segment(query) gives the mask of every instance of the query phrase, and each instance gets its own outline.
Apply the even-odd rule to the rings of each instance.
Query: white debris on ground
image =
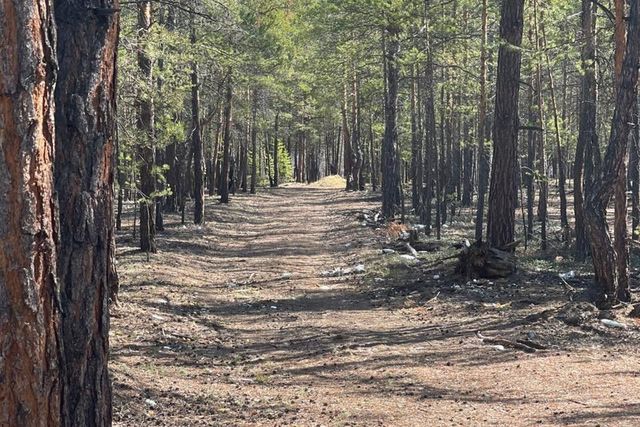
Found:
[[[355,274],[361,274],[366,272],[366,268],[362,263],[353,267],[348,267],[344,268],[340,267],[335,268],[337,269],[324,271],[319,274],[323,277],[337,277]]]
[[[559,276],[560,278],[565,280],[572,279],[576,277],[576,274],[574,270],[564,273],[560,273]]]
[[[358,216],[358,220],[361,221],[361,226],[367,227],[377,228],[384,224],[385,221],[379,211],[362,211]]]
[[[627,329],[628,325],[612,320],[608,319],[607,319],[601,319],[600,322],[605,326],[610,328],[621,329]]]

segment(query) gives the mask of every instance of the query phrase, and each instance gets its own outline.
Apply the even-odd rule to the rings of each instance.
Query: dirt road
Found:
[[[180,226],[178,217],[167,217],[167,230],[158,237],[159,254],[151,256],[149,264],[126,234],[119,236],[119,267],[121,282],[121,304],[114,311],[111,336],[114,389],[114,420],[116,426],[294,425],[298,426],[565,425],[640,425],[640,348],[631,346],[608,348],[597,341],[582,340],[576,329],[576,346],[531,355],[485,345],[474,336],[477,330],[506,334],[523,326],[514,321],[518,298],[510,302],[509,310],[476,301],[473,306],[449,288],[464,285],[440,272],[438,303],[433,303],[434,284],[397,269],[380,264],[380,235],[358,223],[355,212],[378,205],[376,200],[335,190],[292,186],[252,196],[239,195],[226,207],[212,200],[207,205],[207,226]],[[364,263],[366,274],[326,278],[325,271]],[[539,311],[554,303],[554,291],[543,290],[548,299],[531,303]]]

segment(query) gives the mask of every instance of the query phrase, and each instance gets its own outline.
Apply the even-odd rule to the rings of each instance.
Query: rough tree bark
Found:
[[[441,233],[442,225],[445,221],[446,209],[444,213],[442,207],[443,207],[444,179],[446,175],[443,171],[445,164],[445,152],[444,148],[445,130],[445,116],[446,106],[444,96],[445,88],[443,84],[440,91],[440,112],[439,137],[434,146],[435,171],[436,205],[436,220],[436,236],[439,241],[441,238]]]
[[[258,93],[257,89],[254,89],[252,99],[251,131],[252,160],[251,163],[251,175],[250,194],[256,194],[257,176],[257,120],[258,98]]]
[[[247,180],[248,176],[248,147],[250,138],[251,126],[248,120],[245,131],[245,136],[242,141],[240,148],[241,155],[240,168],[240,187],[242,192],[246,193],[248,188],[248,184]],[[247,101],[247,105],[250,105],[251,100],[249,94]],[[249,114],[247,111],[247,117]]]
[[[453,154],[452,145],[453,132],[452,127],[452,118],[455,107],[451,96],[451,92],[447,91],[444,85],[441,88],[441,104],[443,107],[441,110],[441,120],[440,127],[441,131],[440,138],[440,169],[439,180],[441,188],[441,197],[439,201],[440,218],[439,225],[446,224],[448,216],[447,205],[450,203],[453,207],[453,198],[449,196],[453,191],[452,183],[453,177],[452,164],[453,166],[452,157]],[[451,76],[443,74],[443,79],[448,80]]]
[[[629,179],[632,196],[632,207],[631,211],[632,221],[632,236],[633,240],[638,240],[640,237],[639,229],[640,225],[640,121],[638,105],[637,101],[634,105],[633,122],[635,125],[633,132],[631,143],[629,166]]]
[[[376,166],[378,162],[376,155],[375,142],[373,127],[373,117],[370,117],[369,122],[369,132],[370,164],[370,178],[372,191],[377,191],[378,183],[377,185],[378,179],[377,181],[378,170]]]
[[[582,67],[583,71],[581,91],[579,130],[573,171],[574,189],[574,207],[576,242],[575,251],[575,258],[579,261],[584,261],[589,251],[588,241],[585,227],[584,212],[585,173],[588,152],[592,151],[592,147],[597,146],[596,119],[596,112],[597,90],[596,83],[595,38],[594,31],[596,16],[594,12],[596,5],[590,0],[582,0],[582,35],[584,42],[582,50]]]
[[[54,145],[54,88],[56,77],[55,34],[51,1],[41,0],[26,2],[16,0],[0,2],[0,106],[0,426],[63,426],[61,418],[64,371],[60,295],[56,272],[57,217],[53,173]]]
[[[219,188],[222,203],[229,203],[229,180],[230,160],[231,138],[232,107],[233,93],[233,77],[230,69],[227,76],[227,83],[225,99],[224,115],[223,148],[223,153],[222,166],[220,174],[220,190]]]
[[[116,212],[116,230],[121,232],[122,226],[122,218],[124,197],[125,193],[126,179],[124,168],[124,164],[120,155],[120,146],[118,138],[116,136],[116,177],[118,185],[117,203]]]
[[[527,148],[526,169],[523,169],[523,180],[526,191],[527,198],[526,211],[527,215],[525,239],[525,247],[527,247],[529,241],[533,240],[534,215],[535,193],[535,185],[536,143],[535,145],[536,135],[532,129],[527,132]],[[532,123],[537,123],[535,119],[536,115],[535,110],[535,99],[533,91],[534,84],[531,85],[528,91],[529,119]]]
[[[424,5],[424,16],[425,36],[424,40],[426,60],[425,69],[425,78],[424,121],[425,143],[424,180],[423,208],[422,206],[421,220],[425,227],[425,233],[430,236],[432,228],[432,212],[434,180],[434,170],[437,164],[437,148],[436,129],[435,106],[435,91],[434,72],[433,55],[431,45],[430,22],[428,14],[429,6],[429,0],[425,0]]]
[[[472,203],[473,189],[473,175],[474,171],[473,162],[473,147],[470,143],[466,141],[470,134],[470,121],[465,118],[463,126],[463,135],[465,142],[462,154],[462,164],[463,168],[462,177],[462,195],[461,206],[466,207],[471,207]]]
[[[266,169],[270,186],[273,186],[273,180],[271,164],[270,155],[270,136],[268,131],[265,131],[264,141],[265,141],[264,147],[265,153],[265,157]]]
[[[277,112],[275,118],[274,128],[273,157],[273,180],[272,187],[279,187],[279,142],[278,138],[279,126],[279,112]]]
[[[482,29],[481,44],[480,67],[480,100],[478,114],[478,128],[477,132],[478,144],[478,191],[475,224],[475,238],[477,242],[481,242],[483,237],[483,228],[485,204],[485,199],[488,186],[489,176],[489,154],[485,147],[486,135],[488,126],[486,122],[487,110],[487,45],[488,23],[488,9],[487,0],[482,0]]]
[[[344,147],[343,168],[344,166],[344,177],[346,181],[346,185],[345,189],[348,191],[352,190],[352,181],[353,163],[354,163],[352,147],[351,134],[349,127],[347,115],[348,105],[348,97],[347,80],[348,78],[345,72],[345,80],[343,86],[343,99],[341,112],[342,120],[342,139]],[[299,163],[299,173],[301,173]]]
[[[627,154],[626,150],[615,188],[614,243],[616,254],[619,285],[620,289],[629,289],[628,274],[629,255],[627,245],[627,189],[626,185],[627,165]],[[619,86],[621,77],[626,41],[625,6],[625,0],[615,0],[614,4],[615,14],[615,32],[614,36],[615,42],[615,82],[617,91]],[[626,298],[626,294],[623,292],[620,297]],[[633,117],[631,114],[629,122],[633,122]],[[633,105],[638,105],[636,101]]]
[[[400,180],[396,149],[396,143],[398,138],[397,117],[399,78],[399,68],[398,59],[400,43],[399,38],[400,30],[397,26],[389,24],[385,30],[387,37],[385,51],[386,74],[387,90],[385,106],[385,132],[382,151],[382,186],[383,190],[382,209],[383,217],[392,218],[399,203],[399,192]]]
[[[60,210],[59,229],[58,276],[60,280],[63,315],[63,334],[65,357],[65,375],[62,380],[64,392],[62,414],[66,426],[105,426],[111,424],[111,386],[107,367],[109,338],[108,298],[116,299],[117,279],[115,272],[113,194],[116,130],[116,59],[119,24],[118,14],[113,12],[102,13],[98,10],[118,9],[118,0],[59,0],[54,3],[58,33],[58,49],[59,75],[56,91],[56,144],[55,181]]]
[[[352,168],[351,189],[355,191],[360,191],[364,190],[364,185],[361,186],[361,177],[363,166],[364,157],[360,137],[360,116],[359,93],[359,85],[357,71],[354,63],[353,69],[352,102],[351,139],[352,159]]]
[[[222,131],[224,115],[224,108],[221,103],[219,107],[218,120],[216,124],[216,128],[214,138],[213,156],[212,160],[213,166],[213,182],[212,187],[209,191],[209,196],[214,196],[217,188],[219,192],[220,184],[220,162],[219,155],[220,147],[221,143],[220,138]],[[223,81],[220,85],[224,85]],[[222,95],[222,88],[220,92]]]
[[[499,50],[496,93],[494,128],[493,166],[491,176],[488,219],[488,241],[492,247],[501,248],[514,241],[515,216],[516,200],[516,163],[518,135],[518,103],[520,79],[521,59],[520,45],[522,40],[524,0],[515,0],[502,2],[500,29],[501,44]]]
[[[633,107],[637,100],[638,67],[640,62],[640,3],[632,2],[630,11],[628,38],[618,87],[610,137],[602,167],[602,172],[599,178],[595,180],[592,191],[588,193],[584,210],[585,220],[590,242],[596,282],[601,292],[601,306],[608,307],[620,300],[628,301],[630,297],[628,286],[628,277],[621,278],[617,266],[617,255],[612,243],[606,220],[606,209],[614,193],[617,182],[624,165],[632,119]],[[628,270],[624,268],[624,273],[628,275]]]
[[[422,187],[423,174],[422,169],[422,141],[418,133],[418,122],[419,112],[417,108],[417,78],[416,65],[412,64],[410,70],[410,104],[411,126],[411,148],[412,152],[411,161],[412,202],[412,207],[417,213],[421,205]]]
[[[192,145],[194,168],[194,224],[202,224],[204,221],[204,181],[203,170],[204,164],[202,134],[200,119],[200,103],[198,66],[197,61],[193,60],[191,65],[192,69],[191,76],[191,97],[192,129],[191,139]],[[193,47],[196,43],[196,32],[195,19],[192,13],[190,25],[191,27],[190,41]]]
[[[540,127],[542,130],[536,133],[537,141],[537,172],[539,183],[539,192],[538,219],[541,224],[541,250],[546,251],[548,246],[547,237],[547,230],[548,212],[547,208],[548,200],[548,187],[546,155],[546,126],[544,100],[542,93],[542,63],[536,64],[534,83],[534,90],[536,101],[536,126]],[[533,0],[534,15],[533,19],[534,27],[535,45],[538,52],[542,52],[542,40],[539,30],[539,17],[538,4],[537,0]]]
[[[140,182],[140,193],[138,198],[142,200],[140,204],[140,249],[147,252],[157,252],[155,237],[155,206],[154,199],[156,188],[156,179],[153,172],[155,161],[154,105],[150,91],[152,86],[153,72],[153,67],[151,59],[146,51],[146,45],[151,23],[151,1],[140,1],[138,5],[138,47],[137,60],[147,93],[143,90],[137,97],[137,127],[145,137],[138,149]]]
[[[550,56],[547,47],[547,42],[546,31],[544,23],[544,14],[541,10],[540,28],[542,36],[542,46],[545,51],[545,58],[547,69],[547,76],[549,80],[549,84],[554,122],[554,126],[556,142],[556,152],[558,168],[558,185],[560,200],[560,213],[561,225],[564,231],[565,236],[569,236],[567,232],[569,225],[567,211],[566,180],[564,155],[562,147],[560,124],[560,120],[558,112],[558,106],[555,85],[552,70]]]

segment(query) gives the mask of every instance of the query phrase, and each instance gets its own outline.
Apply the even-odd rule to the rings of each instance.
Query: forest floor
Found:
[[[624,330],[605,326],[595,308],[579,301],[590,280],[586,266],[574,266],[558,251],[537,260],[539,253],[522,257],[523,268],[511,279],[468,281],[454,274],[451,262],[429,267],[455,251],[448,244],[471,232],[470,218],[456,217],[445,231],[445,243],[437,254],[421,254],[421,262],[409,261],[396,254],[383,255],[381,249],[394,243],[388,229],[365,227],[357,217],[378,207],[379,202],[373,195],[348,193],[334,189],[293,185],[252,196],[238,194],[227,207],[208,199],[205,226],[181,225],[179,216],[166,217],[166,230],[158,236],[159,253],[149,257],[135,250],[130,218],[118,240],[118,263],[121,283],[120,304],[112,310],[111,343],[111,369],[114,386],[114,422],[116,426],[413,426],[640,425],[640,324],[621,313],[604,313],[628,327]],[[527,337],[549,348],[531,354],[481,342],[477,333],[514,340]],[[326,271],[364,264],[364,272],[336,277]],[[565,284],[557,274],[571,270],[578,273]]]

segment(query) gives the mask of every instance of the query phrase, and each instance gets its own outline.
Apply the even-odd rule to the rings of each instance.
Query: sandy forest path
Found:
[[[114,381],[114,420],[116,426],[279,426],[569,425],[640,425],[640,359],[637,348],[620,350],[596,346],[531,355],[513,351],[499,351],[478,342],[475,330],[507,331],[515,325],[502,311],[475,313],[456,300],[441,296],[441,303],[430,305],[410,299],[421,292],[418,281],[403,282],[403,298],[394,298],[394,280],[375,280],[383,271],[369,271],[380,256],[380,236],[357,222],[357,212],[377,206],[377,200],[332,189],[291,186],[251,196],[237,195],[228,207],[209,200],[206,227],[180,226],[178,217],[167,217],[167,230],[158,237],[160,252],[147,263],[146,256],[135,251],[130,226],[118,237],[122,303],[113,311],[111,367]],[[321,272],[362,263],[368,268],[365,275],[326,278]]]

